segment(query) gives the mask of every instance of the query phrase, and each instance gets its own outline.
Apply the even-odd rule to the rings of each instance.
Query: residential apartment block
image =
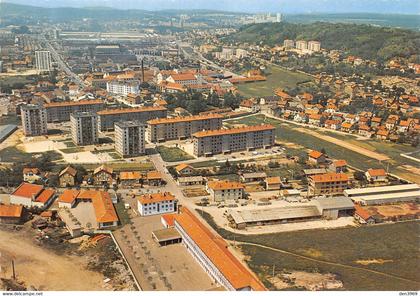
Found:
[[[36,69],[40,72],[47,72],[52,70],[52,68],[51,53],[48,51],[35,51],[35,63]]]
[[[147,216],[175,212],[177,209],[177,201],[174,195],[168,191],[164,193],[159,193],[149,194],[143,195],[138,198],[138,211],[141,216]]]
[[[209,181],[206,186],[206,188],[212,198],[215,202],[230,200],[237,200],[243,198],[245,186],[241,182],[227,181]]]
[[[215,154],[228,153],[244,150],[252,150],[262,148],[267,148],[273,146],[275,141],[274,126],[270,125],[259,125],[255,126],[250,126],[238,128],[203,131],[193,134],[194,142],[194,153],[197,157],[204,156],[210,156]]]
[[[45,108],[42,105],[29,104],[21,106],[21,116],[23,129],[25,136],[32,136],[47,135],[47,117]]]
[[[315,175],[309,177],[309,186],[308,190],[310,195],[338,195],[343,194],[343,191],[348,188],[349,179],[347,175],[343,173],[328,173]]]
[[[146,125],[139,122],[133,121],[115,122],[115,149],[117,153],[124,157],[132,157],[144,154],[145,152],[145,133]]]
[[[141,123],[145,123],[152,119],[159,118],[163,118],[167,116],[167,108],[160,106],[154,106],[150,107],[129,108],[119,109],[111,109],[103,110],[98,112],[98,125],[100,131],[109,131],[114,130],[114,126],[115,122],[126,121],[137,121]]]
[[[97,112],[104,109],[104,102],[101,100],[81,100],[79,101],[55,102],[46,104],[44,105],[46,109],[47,115],[47,122],[61,122],[70,120],[70,114],[77,112]]]
[[[161,118],[148,121],[147,137],[149,142],[162,142],[170,140],[191,138],[194,133],[205,130],[217,130],[221,128],[223,116],[219,114],[210,114],[206,115],[169,118]]]
[[[98,143],[97,115],[92,112],[77,112],[72,114],[71,115],[71,133],[73,142],[77,145],[83,146],[84,145],[92,145]]]
[[[140,91],[140,81],[121,81],[116,80],[108,82],[107,83],[107,92],[113,94],[126,96],[129,94],[138,94]]]
[[[309,41],[307,45],[308,45],[308,50],[315,52],[317,52],[321,50],[321,43],[318,41]]]

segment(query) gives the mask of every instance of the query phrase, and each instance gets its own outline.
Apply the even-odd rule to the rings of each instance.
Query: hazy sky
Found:
[[[256,12],[270,12],[297,13],[326,12],[334,13],[337,12],[358,12],[397,13],[420,14],[420,0],[0,0],[0,1],[49,7],[68,6],[78,7],[95,6],[105,6],[114,7],[122,9],[130,9],[135,8],[149,10],[172,9],[213,9],[231,11]]]

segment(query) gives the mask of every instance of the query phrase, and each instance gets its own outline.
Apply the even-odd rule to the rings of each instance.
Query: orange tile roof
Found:
[[[161,217],[166,223],[168,227],[173,227],[174,225],[175,215],[177,214],[163,214]]]
[[[171,194],[173,193],[167,192],[163,192],[165,193],[160,193],[148,194],[142,195],[138,197],[138,201],[142,204],[159,203],[157,202],[168,201],[173,201],[176,199],[174,195]]]
[[[55,194],[55,190],[51,189],[44,189],[38,197],[37,197],[35,201],[43,204],[47,203],[54,195]]]
[[[195,75],[190,73],[184,73],[180,74],[174,74],[170,75],[173,79],[175,81],[182,81],[195,80],[197,79]]]
[[[145,112],[156,111],[164,111],[168,110],[164,107],[162,106],[150,106],[148,107],[129,108],[115,109],[108,109],[97,112],[98,115],[112,115],[116,114],[135,113]]]
[[[383,169],[368,169],[367,172],[371,177],[384,176],[388,175],[387,174],[385,170]]]
[[[281,178],[278,176],[274,177],[267,177],[266,179],[266,183],[270,185],[271,184],[280,184],[281,182]]]
[[[312,150],[309,154],[308,156],[311,158],[317,159],[324,155],[324,154],[316,150]]]
[[[23,170],[23,174],[33,173],[34,174],[39,174],[40,172],[41,171],[37,168],[24,168]]]
[[[21,183],[19,186],[11,195],[33,199],[34,199],[40,194],[43,189],[43,186],[41,185],[32,184],[28,183]]]
[[[204,225],[187,209],[183,208],[182,213],[175,215],[175,223],[181,227],[201,250],[210,260],[236,290],[242,289],[250,286],[254,291],[262,291],[266,290],[263,284],[228,250],[228,246],[222,238],[214,234]]]
[[[120,172],[120,180],[139,180],[142,176],[140,172],[136,171],[134,172]]]
[[[365,221],[371,217],[372,217],[370,213],[365,209],[359,205],[355,204],[355,210],[356,214],[358,214],[361,218],[365,220]]]
[[[261,131],[271,130],[275,130],[275,127],[272,125],[266,124],[268,125],[263,125],[247,126],[238,128],[226,129],[215,130],[205,131],[201,131],[194,134],[193,136],[199,138],[204,137],[215,136],[226,135],[243,133]]]
[[[214,190],[218,190],[235,189],[244,189],[245,187],[242,183],[233,181],[229,181],[225,180],[226,181],[209,181],[207,184],[208,187]]]
[[[149,180],[158,179],[162,179],[162,174],[158,171],[148,171],[146,175],[146,178]]]
[[[67,203],[74,203],[72,202],[76,199],[80,192],[77,190],[69,189],[65,189],[62,194],[59,196],[58,201],[58,202]]]
[[[68,106],[75,106],[90,105],[94,105],[103,104],[105,103],[101,100],[81,100],[79,101],[71,101],[59,102],[55,102],[44,104],[44,107],[47,108],[57,107]]]
[[[347,164],[346,160],[337,160],[332,163],[337,167],[340,167],[347,166]]]
[[[335,182],[340,181],[344,182],[348,181],[348,177],[346,174],[340,173],[328,173],[324,174],[314,175],[310,177],[315,183],[326,182]]]
[[[185,169],[186,168],[192,168],[190,165],[183,163],[178,165],[175,167],[175,169],[178,173],[179,172]]]
[[[110,196],[108,192],[89,190],[81,191],[77,198],[83,199],[87,199],[91,200],[93,205],[97,222],[101,223],[114,222],[120,221],[119,220]]]
[[[22,216],[23,208],[23,206],[21,205],[6,205],[0,204],[0,217],[17,218]]]
[[[181,122],[197,121],[201,120],[216,119],[221,119],[225,118],[222,115],[218,114],[208,114],[206,115],[185,116],[183,117],[165,118],[161,118],[153,119],[147,122],[148,124],[152,125],[163,124],[167,124]]]

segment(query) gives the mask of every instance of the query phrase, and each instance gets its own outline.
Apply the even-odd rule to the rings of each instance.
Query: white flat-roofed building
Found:
[[[309,41],[308,44],[308,50],[315,52],[317,52],[321,50],[321,43],[318,41]]]
[[[113,94],[126,96],[129,94],[139,94],[140,92],[140,81],[121,81],[116,80],[108,82],[107,83],[107,92]]]
[[[47,135],[47,116],[45,108],[41,105],[31,104],[21,105],[21,114],[23,130],[25,136],[32,136]]]
[[[48,72],[52,70],[51,53],[48,51],[36,51],[35,54],[35,63],[36,69],[40,72]]]
[[[71,133],[73,142],[77,145],[81,146],[88,145],[92,145],[98,143],[98,136],[97,115],[92,112],[77,112],[70,115],[70,119],[71,125]]]
[[[117,153],[124,157],[132,157],[140,155],[145,154],[145,133],[146,125],[137,121],[126,121],[115,123],[115,149]]]
[[[138,205],[138,211],[141,216],[147,216],[168,213],[177,212],[177,201],[175,197],[172,193],[168,192],[163,193],[146,194],[139,197],[137,201]]]
[[[352,189],[344,190],[344,195],[351,198],[354,202],[363,205],[374,205],[394,203],[403,202],[416,201],[420,199],[420,186],[416,184],[406,184],[402,185],[385,186],[364,188],[356,189]]]

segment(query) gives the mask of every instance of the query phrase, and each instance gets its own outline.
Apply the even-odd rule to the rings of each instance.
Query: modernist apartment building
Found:
[[[21,106],[21,113],[22,123],[23,129],[25,136],[36,136],[43,135],[47,134],[47,117],[45,108],[42,105],[28,104]]]
[[[92,145],[98,143],[97,115],[92,112],[77,112],[72,114],[70,119],[71,123],[71,133],[73,142],[77,145],[81,146],[88,145]]]
[[[161,118],[148,121],[147,137],[149,142],[162,142],[170,140],[191,138],[194,133],[205,130],[217,130],[221,128],[223,116],[219,114],[210,114],[206,115],[169,118]]]
[[[252,150],[262,148],[267,148],[273,146],[275,141],[274,126],[270,125],[259,125],[255,126],[249,126],[240,128],[215,130],[209,131],[203,131],[193,134],[194,142],[194,153],[197,157],[204,156],[210,156],[215,154],[228,153],[244,150]]]
[[[321,43],[318,41],[309,41],[308,44],[308,50],[310,50],[314,52],[317,52],[321,50]]]
[[[126,157],[132,157],[144,154],[145,152],[145,133],[146,125],[136,121],[126,121],[115,123],[115,149],[121,156]]]
[[[343,192],[348,186],[349,180],[347,175],[343,173],[328,173],[315,175],[309,177],[309,186],[308,190],[310,195],[339,195],[343,194]]]
[[[163,118],[167,116],[167,108],[160,106],[152,106],[150,107],[129,108],[119,109],[111,109],[103,110],[98,112],[98,125],[100,131],[110,131],[114,130],[114,123],[122,121],[137,121],[141,123],[145,123],[152,119],[159,118]]]
[[[284,43],[283,46],[287,49],[289,49],[294,48],[295,44],[294,45],[294,40],[290,40],[286,39],[285,41],[284,39]]]
[[[51,53],[48,51],[35,51],[35,63],[36,69],[40,72],[47,72],[52,70],[52,68]]]
[[[228,181],[209,181],[206,186],[206,188],[212,198],[216,202],[230,200],[237,200],[243,198],[244,194],[244,190],[245,186],[240,182]]]
[[[138,211],[141,216],[146,216],[155,215],[174,212],[177,210],[177,201],[174,195],[168,191],[164,193],[159,193],[149,194],[143,195],[138,198]]]
[[[47,122],[61,122],[70,120],[70,114],[77,112],[93,112],[95,113],[99,111],[104,109],[104,102],[101,100],[81,100],[79,101],[56,102],[45,104],[44,107],[46,108],[47,116]]]
[[[140,81],[128,81],[112,80],[114,81],[107,82],[107,92],[113,94],[126,96],[129,94],[139,94],[140,90]]]
[[[187,209],[183,208],[181,213],[174,216],[174,226],[181,236],[182,242],[186,247],[188,251],[193,257],[208,274],[213,279],[220,285],[229,291],[266,291],[264,285],[230,252],[225,241],[219,236],[214,234],[204,225]]]
[[[296,40],[296,49],[303,50],[307,50],[308,48],[308,46],[307,41],[302,40],[298,40],[297,42]]]

